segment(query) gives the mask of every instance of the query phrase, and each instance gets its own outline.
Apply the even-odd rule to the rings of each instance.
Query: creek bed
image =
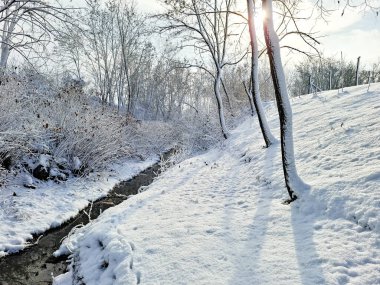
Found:
[[[90,206],[79,212],[79,214],[75,217],[56,228],[46,231],[37,242],[38,236],[30,243],[37,243],[29,247],[17,253],[8,255],[0,259],[0,285],[43,285],[52,284],[52,275],[56,276],[65,272],[67,265],[67,256],[57,258],[52,255],[59,247],[63,238],[67,236],[73,227],[81,224],[85,225],[89,222],[89,218],[86,213],[90,213],[91,220],[96,219],[104,210],[117,205],[126,200],[128,196],[137,194],[140,187],[147,186],[152,183],[155,177],[162,171],[160,161],[145,170],[131,179],[118,184],[111,190],[107,196],[94,202],[90,211]],[[165,161],[175,150],[170,150],[162,155],[161,161]]]

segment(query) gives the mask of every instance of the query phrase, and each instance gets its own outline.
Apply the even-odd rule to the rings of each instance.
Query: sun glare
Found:
[[[267,17],[267,12],[260,9],[261,10],[256,11],[255,16],[261,21]]]
[[[255,18],[255,22],[256,30],[259,31],[257,32],[262,31],[263,21],[266,15],[265,11],[260,10],[262,9],[257,9],[255,12],[254,16]]]

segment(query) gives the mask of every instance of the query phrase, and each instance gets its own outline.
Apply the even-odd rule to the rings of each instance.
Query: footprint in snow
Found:
[[[132,255],[130,262],[130,263],[129,267],[132,271],[134,263],[133,257]]]
[[[140,284],[141,280],[141,273],[142,272],[138,271],[135,273],[136,277],[136,284]]]
[[[216,229],[207,229],[206,232],[208,234],[212,234],[216,232]]]

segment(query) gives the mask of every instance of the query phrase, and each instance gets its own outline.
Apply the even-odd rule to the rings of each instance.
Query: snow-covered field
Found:
[[[159,159],[153,157],[144,161],[130,160],[122,162],[112,165],[108,171],[93,173],[85,178],[72,178],[61,184],[57,184],[51,181],[42,184],[36,189],[28,189],[22,186],[18,183],[0,189],[0,257],[12,252],[16,252],[28,246],[27,240],[31,239],[33,234],[39,234],[53,227],[57,227],[64,222],[77,215],[79,211],[87,206],[89,202],[105,196],[111,190],[114,185],[123,180],[129,179],[143,170],[155,163]]]
[[[281,204],[287,197],[283,181],[279,144],[267,149],[262,148],[263,144],[256,119],[249,118],[232,133],[232,137],[222,147],[185,161],[166,172],[144,192],[103,213],[99,218],[67,239],[59,252],[64,253],[72,252],[73,261],[69,272],[56,278],[56,284],[94,284],[310,284],[380,284],[380,88],[380,84],[373,84],[367,93],[367,86],[345,88],[344,92],[330,91],[315,96],[309,95],[293,100],[296,157],[300,176],[311,186],[310,190],[299,193],[300,198],[290,205]],[[269,120],[274,133],[279,133],[276,111],[273,107],[269,112]]]
[[[380,84],[372,85],[367,94],[367,86],[346,88],[344,92],[329,91],[315,97],[308,95],[293,100],[296,155],[299,175],[311,186],[310,190],[298,194],[302,197],[290,205],[281,204],[287,197],[283,181],[280,160],[280,144],[264,150],[257,122],[250,118],[232,132],[232,136],[222,148],[212,150],[203,155],[189,159],[167,171],[144,192],[103,213],[98,220],[79,230],[65,242],[59,252],[64,253],[72,252],[73,261],[69,272],[56,278],[55,284],[71,284],[71,280],[90,284],[308,284],[380,284],[380,121]],[[277,113],[272,107],[269,111],[271,127],[278,133]]]

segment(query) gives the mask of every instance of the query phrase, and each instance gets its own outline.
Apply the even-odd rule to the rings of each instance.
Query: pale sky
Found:
[[[347,10],[343,16],[341,16],[341,11],[337,11],[330,16],[328,23],[319,22],[316,29],[327,36],[321,39],[322,45],[322,50],[328,55],[335,55],[339,58],[341,50],[346,59],[354,60],[359,56],[361,56],[363,63],[372,63],[380,59],[380,16],[377,16],[372,12],[365,13],[358,10]]]
[[[365,13],[359,9],[353,10],[346,10],[343,16],[341,16],[341,10],[336,1],[331,1],[338,10],[334,12],[327,18],[328,22],[322,21],[318,21],[314,28],[315,31],[319,31],[321,36],[324,35],[324,37],[319,39],[321,42],[320,49],[325,55],[340,58],[341,50],[345,59],[350,60],[354,60],[361,55],[362,63],[368,65],[380,59],[380,16],[376,16],[373,12],[369,12]],[[137,0],[137,5],[141,11],[153,13],[160,10],[160,5],[158,0]],[[309,27],[314,26],[314,22],[312,20]],[[245,4],[245,0],[241,0]]]

